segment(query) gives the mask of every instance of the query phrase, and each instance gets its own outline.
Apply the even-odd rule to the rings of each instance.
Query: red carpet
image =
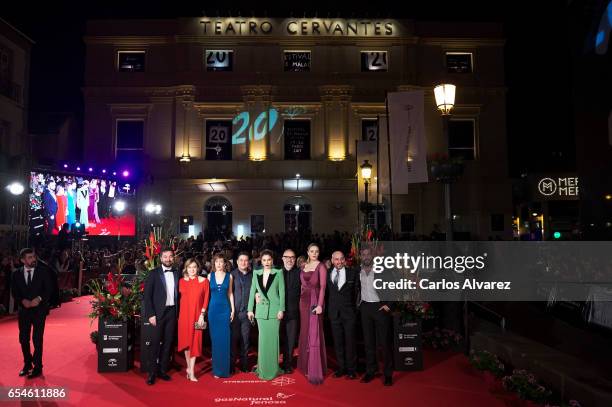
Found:
[[[210,373],[210,360],[198,363],[195,371],[207,370],[200,375],[197,383],[188,382],[182,372],[171,371],[172,382],[158,381],[152,388],[145,384],[144,376],[136,369],[127,373],[97,373],[97,354],[88,334],[97,328],[97,324],[91,325],[86,316],[89,309],[88,297],[82,297],[51,312],[46,324],[44,356],[44,377],[31,380],[18,377],[22,362],[16,318],[5,318],[0,321],[0,341],[2,348],[0,355],[0,387],[66,387],[69,399],[62,401],[0,403],[4,405],[58,405],[93,406],[126,405],[133,406],[175,405],[198,406],[255,406],[259,405],[304,406],[388,406],[443,407],[505,406],[504,402],[490,394],[484,382],[472,372],[466,357],[462,355],[433,351],[425,353],[425,370],[421,372],[395,372],[393,387],[384,387],[379,378],[368,384],[328,377],[323,385],[315,387],[309,384],[299,372],[283,376],[272,382],[262,382],[253,374],[240,373],[228,379],[214,379]]]

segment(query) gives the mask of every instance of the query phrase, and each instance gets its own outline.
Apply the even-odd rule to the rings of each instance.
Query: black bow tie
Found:
[[[171,269],[168,270],[164,270],[164,273],[169,273],[170,271],[170,273],[174,271]]]

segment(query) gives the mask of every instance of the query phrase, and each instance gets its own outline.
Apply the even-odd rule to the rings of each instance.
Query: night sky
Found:
[[[226,1],[217,7],[210,2],[203,2],[199,5],[176,5],[163,7],[152,2],[144,3],[126,2],[113,4],[109,2],[92,2],[74,5],[69,4],[22,2],[7,12],[2,11],[2,17],[35,41],[32,57],[30,104],[33,118],[39,112],[74,112],[81,118],[83,108],[81,92],[83,81],[85,47],[82,40],[86,20],[91,19],[153,18],[167,18],[209,15],[228,15],[284,17],[288,16],[313,17],[315,12],[320,17],[350,17],[411,18],[424,20],[461,21],[495,21],[503,23],[506,37],[506,78],[508,111],[507,118],[511,175],[546,170],[572,170],[575,166],[573,150],[572,96],[570,52],[567,34],[567,6],[565,1],[534,2],[526,6],[520,2],[494,2],[457,1],[444,4],[440,2],[401,2],[378,8],[354,2],[344,9],[337,5],[333,8],[309,6],[302,8],[286,5],[261,7],[262,1],[244,6],[232,1],[232,8],[228,10]]]

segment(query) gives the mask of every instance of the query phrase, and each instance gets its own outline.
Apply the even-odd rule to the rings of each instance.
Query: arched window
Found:
[[[302,196],[294,196],[285,201],[283,208],[284,215],[285,231],[289,232],[293,231],[300,232],[311,230],[312,224],[311,225],[312,217],[312,206],[309,200]]]
[[[229,238],[232,232],[232,207],[231,203],[227,198],[220,196],[213,196],[206,201],[204,207],[204,217],[206,224],[204,225],[205,235],[217,239],[225,239]]]

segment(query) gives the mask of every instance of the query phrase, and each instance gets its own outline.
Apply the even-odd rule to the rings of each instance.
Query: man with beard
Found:
[[[150,385],[154,385],[156,376],[166,381],[172,380],[167,373],[177,321],[179,298],[178,286],[179,274],[174,268],[174,251],[170,248],[165,248],[160,251],[161,267],[151,270],[145,282],[144,293],[144,315],[149,321],[152,327],[149,360],[149,372],[146,383]]]
[[[282,258],[285,287],[285,312],[284,317],[281,323],[280,335],[284,344],[283,351],[283,363],[282,368],[287,373],[293,372],[293,353],[298,336],[299,324],[299,305],[301,290],[300,271],[296,266],[296,256],[294,250],[288,249],[284,251]]]
[[[231,323],[231,359],[230,370],[234,371],[234,365],[237,355],[237,349],[240,344],[240,368],[242,372],[248,372],[248,361],[249,339],[251,324],[247,316],[249,295],[251,288],[253,274],[249,267],[249,256],[247,252],[242,252],[238,255],[237,262],[237,268],[231,272],[233,279],[233,290],[236,316]]]
[[[42,375],[42,369],[43,337],[46,318],[49,308],[49,300],[52,294],[52,283],[48,269],[37,265],[37,256],[32,248],[23,248],[20,253],[20,259],[23,266],[13,273],[11,285],[14,299],[18,305],[19,340],[21,345],[24,361],[24,366],[18,375],[31,379]],[[31,354],[30,345],[30,337],[31,333],[34,347],[34,355]]]
[[[356,270],[346,267],[344,254],[340,251],[336,251],[332,255],[333,268],[329,274],[327,284],[329,301],[327,310],[331,325],[338,368],[334,376],[338,378],[346,375],[350,379],[355,379],[357,360],[356,354],[355,331],[357,314],[356,303],[359,274]]]
[[[362,383],[367,383],[373,380],[378,370],[377,351],[377,347],[381,347],[383,351],[384,369],[384,386],[392,386],[393,358],[393,353],[390,335],[392,328],[391,310],[389,304],[381,301],[374,286],[375,273],[372,268],[373,264],[373,256],[370,248],[364,247],[361,251],[360,292],[359,300],[358,300],[364,337],[364,341],[366,356],[366,373],[361,380]]]

